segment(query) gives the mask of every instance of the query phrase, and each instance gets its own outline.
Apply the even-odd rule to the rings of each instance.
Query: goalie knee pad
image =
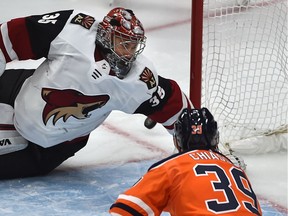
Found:
[[[24,149],[28,146],[28,141],[21,136],[16,130],[14,127],[13,122],[13,118],[14,112],[13,108],[9,105],[0,103],[0,155],[6,154]]]

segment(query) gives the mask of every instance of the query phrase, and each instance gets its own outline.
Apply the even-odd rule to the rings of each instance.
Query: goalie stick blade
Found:
[[[144,126],[149,129],[151,129],[158,123],[154,121],[148,117],[147,117],[144,122]]]

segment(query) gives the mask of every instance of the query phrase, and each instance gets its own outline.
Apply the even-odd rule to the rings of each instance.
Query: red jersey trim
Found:
[[[14,19],[7,23],[9,37],[13,47],[13,49],[16,53],[19,59],[19,60],[34,59],[36,57],[33,52],[30,40],[30,37],[27,29],[26,24],[25,18],[16,18],[18,19]]]

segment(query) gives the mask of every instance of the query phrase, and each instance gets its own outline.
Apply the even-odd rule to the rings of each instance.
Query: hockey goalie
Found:
[[[100,125],[114,109],[131,114],[137,113],[142,114],[161,124],[172,134],[173,124],[183,109],[192,107],[191,103],[175,81],[158,75],[153,65],[142,53],[145,47],[146,38],[143,26],[132,10],[121,8],[114,8],[102,20],[84,12],[75,10],[66,10],[31,16],[16,18],[1,24],[0,42],[0,139],[2,144],[0,148],[0,179],[15,178],[42,175],[47,174],[86,145],[90,133]],[[6,64],[12,61],[18,61],[30,59],[36,60],[44,58],[43,63],[35,69],[15,69],[5,70]]]

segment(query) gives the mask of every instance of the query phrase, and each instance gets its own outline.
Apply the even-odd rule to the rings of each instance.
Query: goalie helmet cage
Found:
[[[287,133],[287,126],[288,106],[287,99],[288,95],[287,56],[287,0],[192,0],[191,33],[191,60],[190,83],[190,99],[196,108],[207,107],[213,114],[219,125],[220,137],[220,143],[228,144],[249,138],[278,133]]]

